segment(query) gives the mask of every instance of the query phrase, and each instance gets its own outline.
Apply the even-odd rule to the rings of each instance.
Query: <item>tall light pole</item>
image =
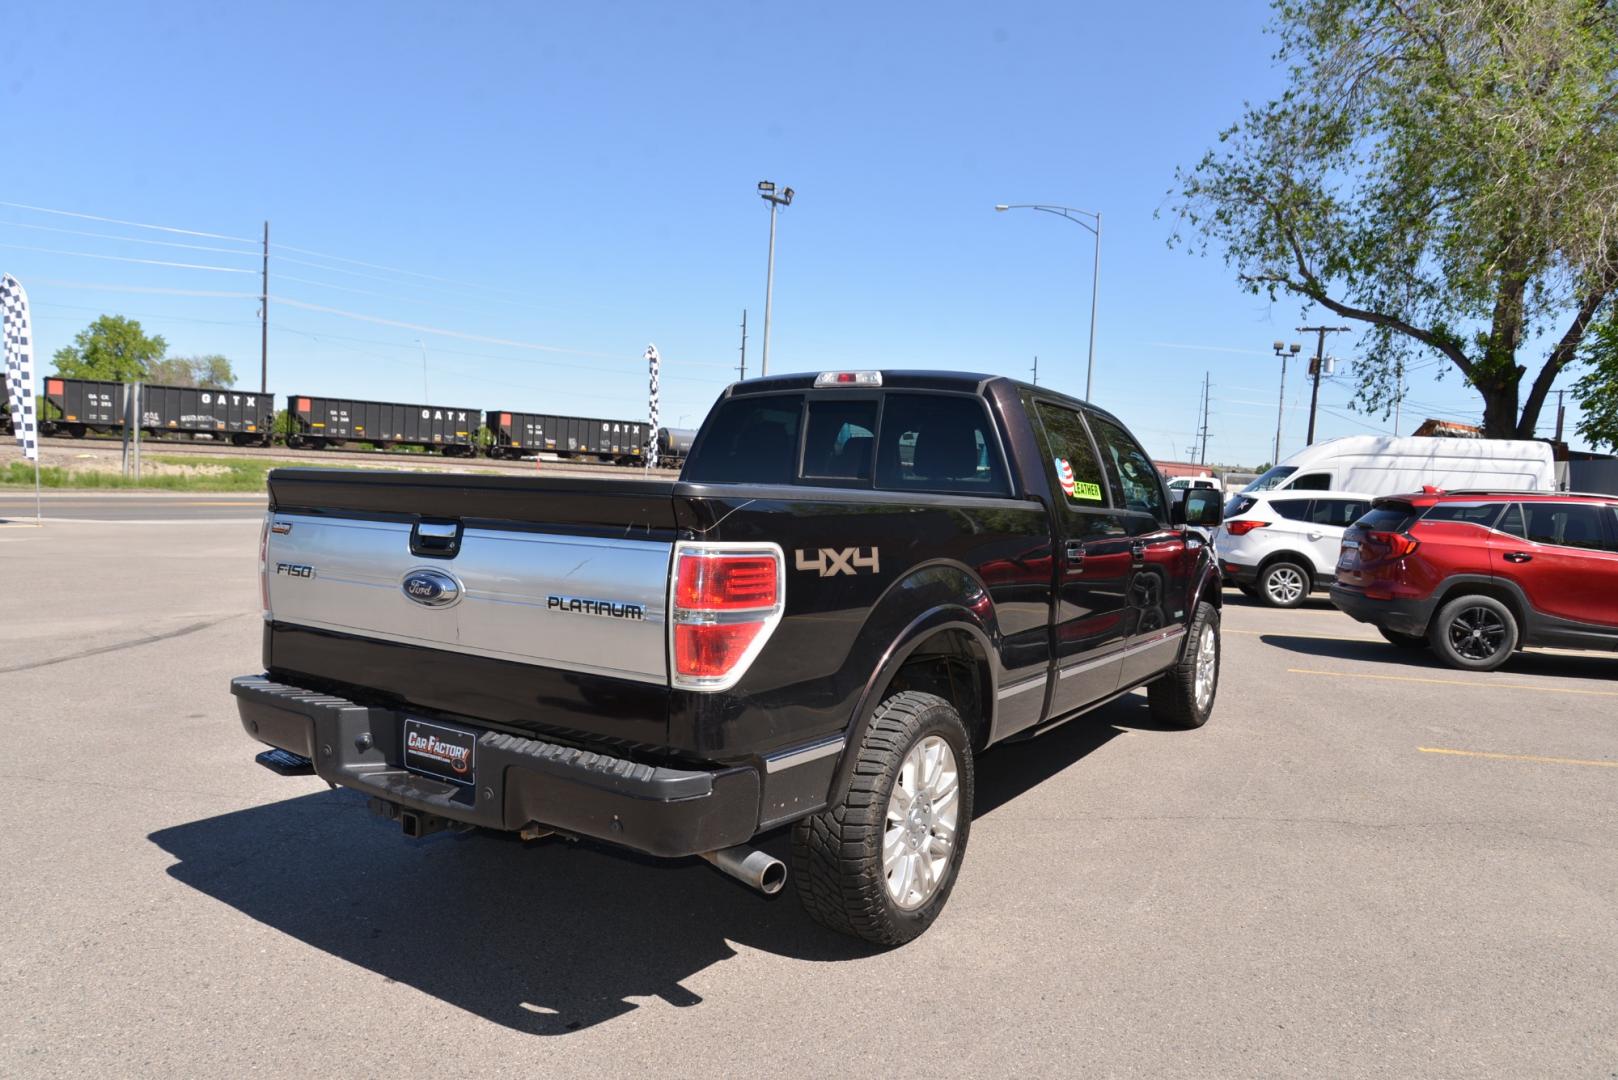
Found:
[[[1296,342],[1288,346],[1283,341],[1275,341],[1272,346],[1276,356],[1282,360],[1277,425],[1272,465],[1279,464],[1282,429],[1282,423],[1284,415],[1284,391],[1287,359],[1295,357],[1301,352],[1302,345]]]
[[[773,261],[776,231],[776,215],[779,207],[790,205],[794,195],[793,189],[787,186],[777,195],[775,183],[768,181],[761,181],[756,185],[761,198],[770,203],[770,226],[766,297],[761,353],[761,375],[768,375],[768,357],[773,287]]]
[[[1050,213],[1068,220],[1092,232],[1095,239],[1094,265],[1092,283],[1092,298],[1085,398],[1090,400],[1093,390],[1094,354],[1101,239],[1101,216],[1099,212],[1085,211],[1063,206],[1036,204],[997,204],[995,208],[998,213],[1011,209],[1024,208]],[[1093,218],[1093,224],[1083,219],[1085,218]]]

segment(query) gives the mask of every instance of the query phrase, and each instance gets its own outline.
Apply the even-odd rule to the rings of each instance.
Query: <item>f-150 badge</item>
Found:
[[[819,549],[814,555],[803,549],[796,549],[795,554],[796,569],[802,571],[814,570],[823,578],[845,574],[853,576],[860,570],[869,570],[874,574],[879,572],[879,549],[874,546],[869,549],[869,554],[862,554],[862,549],[855,547],[840,549]]]

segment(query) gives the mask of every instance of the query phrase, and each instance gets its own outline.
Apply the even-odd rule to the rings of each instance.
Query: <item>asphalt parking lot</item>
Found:
[[[1388,646],[1318,598],[1302,611],[1269,611],[1227,592],[1224,669],[1214,720],[1195,733],[1155,730],[1141,696],[1125,698],[1036,742],[995,750],[980,763],[978,811],[961,880],[940,923],[912,946],[881,953],[826,933],[805,919],[790,891],[766,901],[697,862],[665,864],[589,846],[475,836],[406,841],[351,794],[258,767],[226,685],[259,664],[255,509],[219,507],[213,521],[83,513],[84,521],[0,526],[0,735],[5,764],[0,804],[0,1076],[620,1075],[1615,1076],[1618,1062],[1618,657],[1536,651],[1489,675],[1456,672]]]

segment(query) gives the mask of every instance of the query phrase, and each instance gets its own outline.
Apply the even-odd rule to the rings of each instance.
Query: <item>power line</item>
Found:
[[[228,235],[155,224],[143,223],[64,210],[41,207],[0,200],[0,206],[100,222],[149,229],[177,234],[252,244],[258,243],[257,239],[247,239]]]
[[[133,257],[43,248],[27,245],[0,243],[1,248],[64,256],[69,256],[168,267],[219,272],[252,274],[256,272],[248,269],[176,262],[164,260],[155,260]]]
[[[520,298],[521,294],[510,290],[500,290],[484,284],[467,282],[435,275],[329,254],[284,244],[278,244],[277,249],[362,267],[415,277],[434,282],[459,285],[496,292],[503,292],[511,296]]]
[[[214,253],[237,254],[252,256],[257,253],[210,245],[202,245],[137,237],[123,236],[49,226],[45,225],[6,221],[0,223],[3,226],[99,239],[105,239],[119,242],[152,245]]]
[[[171,295],[212,298],[259,299],[259,293],[211,290],[197,290],[150,286],[136,286],[65,281],[53,279],[36,279],[32,284],[78,290]]]

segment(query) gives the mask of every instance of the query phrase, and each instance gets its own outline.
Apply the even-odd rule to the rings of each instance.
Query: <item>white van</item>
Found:
[[[1416,492],[1429,485],[1443,489],[1556,490],[1555,469],[1550,443],[1530,440],[1497,440],[1427,437],[1350,436],[1320,441],[1300,451],[1265,472],[1242,490],[1248,492],[1279,490],[1325,490],[1350,491],[1376,496]]]
[[[1220,480],[1215,477],[1192,477],[1183,476],[1172,478],[1166,482],[1172,498],[1174,492],[1181,490],[1208,489],[1223,492],[1224,488]]]

